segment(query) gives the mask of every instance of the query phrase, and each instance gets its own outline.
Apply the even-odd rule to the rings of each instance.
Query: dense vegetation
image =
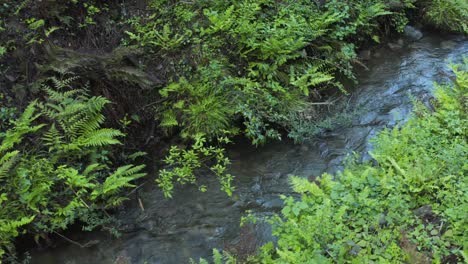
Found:
[[[301,199],[286,198],[282,215],[271,219],[275,227],[274,234],[280,238],[276,247],[270,244],[263,248],[262,263],[448,263],[462,263],[468,260],[467,244],[468,178],[468,103],[468,58],[463,65],[451,65],[457,76],[455,84],[436,86],[436,100],[434,113],[418,103],[413,117],[403,126],[381,132],[374,142],[375,148],[371,154],[378,165],[350,162],[343,171],[334,176],[325,173],[315,183],[299,177],[290,179],[294,190],[301,194]]]
[[[460,0],[381,0],[319,1],[301,0],[197,1],[141,0],[123,1],[77,0],[35,1],[2,1],[0,8],[0,258],[14,258],[14,237],[25,234],[33,237],[40,243],[48,239],[48,234],[58,234],[74,223],[89,230],[99,226],[111,230],[109,210],[121,204],[134,181],[145,174],[140,159],[147,150],[158,156],[165,156],[155,182],[169,198],[176,184],[197,184],[197,172],[209,169],[220,181],[221,189],[230,195],[235,187],[231,184],[233,177],[225,171],[230,159],[225,158],[223,146],[238,136],[248,137],[255,146],[287,136],[297,141],[314,135],[321,125],[320,105],[328,105],[336,93],[346,93],[344,83],[355,80],[353,68],[362,64],[356,54],[361,47],[380,43],[401,32],[410,20],[417,20],[439,29],[468,33],[468,3]]]
[[[119,193],[122,188],[134,186],[129,182],[145,175],[141,171],[145,165],[125,165],[114,169],[109,149],[113,145],[121,143],[118,138],[124,135],[120,130],[101,127],[106,118],[100,111],[110,101],[100,96],[89,97],[85,90],[71,87],[74,78],[59,79],[51,78],[53,88],[45,84],[43,88],[48,96],[45,102],[32,101],[26,108],[20,117],[13,122],[12,127],[2,135],[3,140],[0,146],[0,178],[2,183],[0,187],[0,243],[0,257],[7,251],[13,252],[12,238],[25,233],[33,234],[36,241],[47,238],[48,233],[56,233],[67,228],[71,224],[78,220],[82,222],[84,230],[90,230],[97,226],[105,225],[109,220],[106,209],[120,205],[126,198]],[[127,158],[134,158],[140,154],[135,152]]]
[[[362,164],[355,162],[355,157],[349,160],[344,170],[334,176],[326,173],[311,182],[308,178],[290,177],[293,188],[301,198],[283,197],[285,205],[280,214],[267,219],[273,226],[273,234],[278,238],[277,242],[264,245],[258,255],[249,257],[246,263],[465,263],[468,259],[467,244],[468,178],[468,58],[463,65],[451,65],[457,77],[454,84],[436,85],[434,111],[417,101],[413,115],[407,123],[391,130],[383,130],[373,141],[375,147],[371,154],[374,161]],[[214,250],[213,259],[216,264],[237,262],[235,256]],[[247,217],[249,221],[258,221],[256,217]],[[205,259],[199,263],[208,263]]]

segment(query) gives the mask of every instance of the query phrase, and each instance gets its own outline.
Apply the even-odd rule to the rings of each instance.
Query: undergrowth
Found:
[[[231,196],[233,176],[227,173],[228,160],[223,147],[237,136],[247,137],[257,147],[271,140],[280,140],[286,136],[297,141],[309,139],[324,130],[346,122],[350,116],[344,113],[334,118],[323,119],[316,106],[326,104],[339,93],[347,93],[343,83],[355,81],[354,66],[362,65],[356,53],[362,47],[377,44],[398,33],[411,21],[422,21],[440,29],[467,33],[467,1],[453,0],[391,0],[310,1],[306,0],[190,1],[157,0],[141,1],[59,0],[55,1],[0,1],[0,138],[2,142],[0,149],[0,230],[1,254],[13,255],[13,238],[25,233],[46,240],[47,234],[61,231],[78,220],[90,228],[106,225],[108,218],[106,209],[119,205],[124,198],[121,191],[132,186],[131,181],[143,175],[141,165],[127,165],[133,158],[143,154],[118,153],[124,149],[156,149],[167,154],[156,182],[167,198],[178,184],[197,184],[197,176],[202,170],[218,177],[222,190]],[[73,79],[53,79],[51,71],[54,67],[72,71],[83,80],[90,80],[90,86],[72,90]],[[120,129],[131,135],[122,141],[124,134]],[[104,109],[112,100],[116,105]],[[408,241],[413,239],[408,228]],[[117,158],[127,156],[127,162]],[[116,147],[125,143],[127,148]]]
[[[420,104],[416,105],[413,117],[405,124],[390,130],[382,131],[373,141],[375,147],[371,154],[377,165],[356,163],[351,159],[343,171],[334,176],[326,173],[312,183],[303,178],[293,177],[291,183],[295,191],[301,194],[301,198],[284,197],[285,205],[282,212],[269,220],[274,226],[273,234],[278,238],[277,244],[266,244],[254,262],[269,263],[461,263],[467,260],[467,238],[468,183],[467,179],[468,167],[468,120],[467,116],[468,80],[468,59],[464,65],[450,65],[458,78],[453,84],[436,85],[435,95],[436,99],[434,113]]]
[[[88,96],[85,88],[73,88],[74,77],[69,78],[52,78],[43,85],[43,89],[47,96],[45,101],[33,101],[28,105],[19,118],[15,120],[11,128],[2,134],[0,148],[0,259],[15,260],[14,238],[20,235],[27,235],[34,238],[38,244],[43,240],[48,240],[48,235],[53,233],[58,234],[74,223],[80,223],[84,230],[90,230],[102,226],[113,232],[109,225],[111,218],[106,210],[120,205],[127,198],[121,193],[124,188],[133,187],[132,181],[145,175],[142,171],[144,165],[129,165],[116,166],[109,151],[111,146],[121,144],[119,139],[125,135],[118,130],[102,127],[105,118],[102,113],[103,107],[110,102],[102,96]],[[128,155],[128,161],[140,154]]]

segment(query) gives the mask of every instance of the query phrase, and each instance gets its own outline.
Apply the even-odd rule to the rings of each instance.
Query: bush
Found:
[[[158,0],[152,0],[149,5],[151,9],[147,16],[135,17],[127,21],[131,28],[127,33],[126,45],[134,45],[146,51],[148,61],[164,62],[166,75],[171,76],[169,84],[159,90],[162,102],[155,107],[156,118],[166,135],[179,136],[190,145],[196,142],[194,135],[203,135],[207,142],[215,143],[218,137],[229,137],[240,134],[250,139],[254,145],[260,145],[270,140],[281,140],[283,132],[288,131],[290,137],[299,140],[313,134],[304,132],[307,128],[299,125],[318,121],[314,120],[291,120],[291,116],[300,117],[297,113],[310,107],[309,101],[325,101],[328,95],[339,90],[344,91],[341,79],[354,79],[352,63],[357,62],[356,47],[371,38],[378,39],[378,26],[393,15],[394,6],[379,0],[359,1],[328,1],[324,3],[307,1],[279,1],[263,0],[241,1],[197,1],[193,3]],[[167,169],[161,174],[166,185],[171,187]],[[407,1],[395,1],[404,9],[412,7]],[[175,171],[174,164],[168,164]]]
[[[278,215],[270,219],[274,225],[273,234],[279,238],[276,248],[271,243],[264,246],[259,259],[264,263],[448,263],[467,261],[466,256],[468,196],[468,144],[467,137],[468,131],[467,106],[468,92],[468,59],[464,65],[451,65],[457,77],[455,85],[436,85],[435,112],[431,112],[418,103],[414,115],[404,126],[381,132],[374,141],[375,148],[371,155],[379,165],[349,163],[344,170],[335,176],[324,174],[314,182],[294,176],[291,180],[294,190],[303,196],[299,201],[291,197],[286,198],[282,216]]]
[[[98,96],[89,97],[84,89],[72,89],[73,78],[61,79],[51,78],[54,87],[45,85],[44,89],[47,95],[47,100],[43,102],[33,101],[14,123],[12,128],[5,132],[0,147],[0,258],[14,254],[13,238],[23,234],[31,235],[38,243],[41,238],[46,240],[49,233],[57,233],[78,222],[87,230],[109,223],[110,218],[105,210],[119,205],[127,198],[121,194],[121,189],[133,186],[130,182],[146,174],[141,172],[144,166],[126,165],[116,168],[107,149],[111,146],[121,143],[117,138],[124,136],[119,130],[102,127],[105,118],[101,112],[104,106],[110,102],[106,99]]]
[[[441,29],[451,31],[457,31],[463,33],[468,33],[468,2],[461,0],[433,0],[428,3],[426,12],[425,17],[428,22]]]

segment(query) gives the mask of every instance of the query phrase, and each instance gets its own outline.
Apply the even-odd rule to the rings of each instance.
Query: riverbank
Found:
[[[245,137],[255,147],[287,138],[300,143],[354,124],[353,118],[369,111],[353,103],[362,96],[346,97],[359,69],[365,69],[372,58],[386,58],[386,52],[396,56],[418,48],[412,44],[425,36],[420,31],[424,27],[467,33],[466,3],[460,0],[366,1],[253,0],[249,1],[175,1],[158,0],[102,1],[98,0],[42,1],[3,1],[0,7],[0,255],[6,261],[16,261],[16,245],[27,239],[41,247],[51,247],[63,240],[76,245],[95,245],[95,240],[83,244],[68,236],[69,228],[89,231],[101,228],[114,235],[133,230],[133,223],[126,227],[114,222],[114,213],[122,212],[124,202],[132,196],[136,202],[132,208],[145,212],[153,203],[142,198],[143,188],[157,191],[157,202],[165,205],[166,199],[183,200],[173,197],[184,187],[200,196],[211,187],[219,188],[241,208],[270,206],[278,208],[278,200],[249,202],[236,194],[236,176],[229,172],[230,158],[226,156],[226,147],[235,140]],[[371,116],[369,122],[397,123],[405,113],[395,109],[390,120],[376,120]],[[450,50],[457,45],[457,40],[440,43],[440,48]],[[322,155],[329,156],[325,139]],[[251,189],[257,193],[262,184],[256,183]],[[217,179],[216,185],[205,176]],[[340,164],[337,158],[328,163]],[[376,45],[383,45],[382,49],[372,49]],[[327,112],[335,113],[325,118]],[[379,74],[389,75],[388,70]]]
[[[353,151],[364,154],[372,147],[368,140],[384,127],[392,127],[405,121],[412,108],[411,98],[416,98],[426,103],[432,98],[433,82],[447,80],[447,76],[451,76],[450,70],[446,67],[447,61],[460,59],[468,50],[467,40],[460,36],[442,37],[425,32],[425,37],[419,41],[408,43],[407,47],[398,51],[384,50],[382,57],[371,59],[368,64],[369,71],[364,71],[359,74],[360,84],[349,97],[350,104],[355,108],[366,109],[359,116],[355,116],[350,125],[325,132],[313,142],[295,145],[291,142],[273,143],[259,149],[249,146],[248,142],[234,145],[228,153],[233,162],[229,171],[237,176],[234,183],[237,188],[231,199],[227,197],[217,188],[218,182],[210,177],[203,177],[202,183],[208,186],[207,193],[199,194],[196,187],[177,189],[172,200],[163,201],[161,194],[157,190],[140,192],[138,197],[142,199],[145,211],[140,211],[137,201],[119,216],[126,227],[121,238],[111,238],[104,234],[93,234],[77,240],[82,244],[95,239],[102,242],[90,248],[80,249],[72,245],[58,243],[56,249],[33,254],[33,263],[50,263],[70,261],[92,263],[111,263],[120,257],[126,257],[136,263],[147,261],[151,263],[177,263],[184,262],[191,257],[195,258],[211,256],[211,248],[243,248],[239,243],[246,243],[254,248],[245,251],[250,254],[259,245],[271,239],[270,229],[265,225],[257,225],[249,232],[241,231],[239,227],[240,218],[250,209],[258,216],[267,215],[280,211],[283,206],[279,194],[292,195],[287,175],[294,175],[313,178],[325,172],[332,173],[342,168],[342,161],[345,156]],[[454,44],[447,48],[447,40]],[[363,159],[370,159],[366,154]],[[242,232],[245,238],[239,237]]]

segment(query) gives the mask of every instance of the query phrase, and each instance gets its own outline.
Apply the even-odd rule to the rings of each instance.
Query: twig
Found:
[[[135,192],[144,185],[147,183],[145,182],[136,187],[130,192],[126,195],[127,197],[134,193]]]
[[[333,102],[325,101],[327,102],[319,102],[309,103],[312,105],[331,105],[335,103]]]
[[[145,211],[142,200],[139,198],[138,197],[138,202],[140,207],[143,212]]]
[[[82,244],[67,237],[55,231],[54,232],[54,233],[62,238],[68,242],[80,247],[81,248],[85,248],[95,244],[99,243],[99,240],[92,240],[84,244]]]

